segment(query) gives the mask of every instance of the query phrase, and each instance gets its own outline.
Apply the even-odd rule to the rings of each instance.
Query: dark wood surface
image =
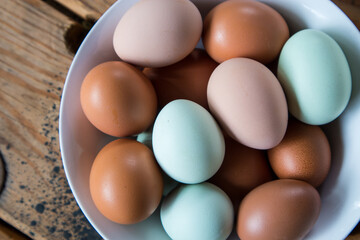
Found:
[[[0,132],[0,149],[4,164],[5,172],[0,172],[0,189],[2,176],[5,176],[4,187],[0,195],[0,239],[100,239],[100,237],[87,221],[77,205],[65,177],[59,149],[58,134],[59,104],[65,78],[76,49],[76,45],[71,47],[66,42],[64,36],[72,42],[81,41],[93,19],[98,19],[115,0],[0,0]],[[360,0],[333,0],[342,9],[359,28],[360,24]],[[360,231],[358,226],[347,239],[352,240],[360,240]]]

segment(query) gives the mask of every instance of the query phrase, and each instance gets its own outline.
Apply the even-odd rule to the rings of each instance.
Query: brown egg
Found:
[[[150,216],[155,210],[159,204],[162,196],[163,184],[161,173],[153,154],[149,148],[142,144],[134,140],[124,139],[118,139],[107,144],[97,155],[93,163],[90,174],[90,190],[92,198],[97,208],[104,216],[113,221],[122,224],[131,224],[139,222]]]
[[[167,67],[159,68],[145,68],[143,72],[152,82],[157,94],[159,107],[161,108],[171,101],[177,99],[186,99],[191,100],[199,104],[208,109],[207,98],[206,94],[208,82],[211,74],[218,64],[210,58],[204,50],[196,49],[183,60]]]
[[[220,63],[231,58],[238,57],[245,57],[254,59],[265,64],[274,60],[279,54],[281,49],[285,42],[289,37],[289,30],[287,24],[281,15],[276,11],[264,3],[252,0],[232,0],[221,3],[211,10],[204,20],[203,43],[208,54],[216,61]]]
[[[229,196],[233,203],[235,210],[237,211],[240,202],[245,195],[253,189],[258,186],[273,179],[272,171],[266,157],[266,153],[260,150],[249,148],[233,140],[229,137],[225,137],[225,155],[223,163],[218,171],[209,181],[209,182],[213,183],[222,189]]]
[[[152,123],[156,115],[157,109],[157,98],[153,87],[150,81],[136,68],[124,62],[116,61],[103,63],[93,68],[86,76],[82,84],[80,95],[81,105],[84,112],[89,121],[98,129],[107,134],[118,137],[122,137],[140,133],[149,127]]]
[[[288,239],[303,239],[313,226],[319,216],[321,203],[319,194],[314,187],[307,183],[299,180],[287,179],[281,179],[266,183],[254,189],[245,197],[241,203],[238,214],[237,232],[240,239],[251,240],[261,240],[265,239],[269,240]]]
[[[278,145],[272,149],[268,150],[268,155],[271,166],[274,171],[279,178],[288,178],[302,180],[307,182],[316,187],[322,184],[329,172],[331,163],[331,156],[329,143],[326,136],[320,127],[302,123],[294,119],[292,119],[289,123],[285,136],[279,145]]]

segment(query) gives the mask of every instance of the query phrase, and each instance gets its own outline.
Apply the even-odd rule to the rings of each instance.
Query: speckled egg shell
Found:
[[[288,239],[303,239],[313,226],[319,216],[321,203],[319,194],[316,189],[306,182],[290,179],[280,179],[263,184],[253,190],[245,197],[241,203],[238,214],[237,233],[241,239],[252,240],[261,240],[265,239],[269,240]]]
[[[331,164],[331,157],[330,146],[326,136],[319,126],[317,126],[304,124],[293,118],[289,123],[286,134],[281,142],[275,147],[269,150],[268,153],[269,161],[273,170],[279,178],[288,178],[302,180],[307,182],[316,187],[320,186],[323,182],[328,174]]]

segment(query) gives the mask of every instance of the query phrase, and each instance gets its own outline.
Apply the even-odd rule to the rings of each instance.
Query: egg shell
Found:
[[[151,151],[153,150],[152,145],[152,129],[153,131],[152,127],[142,132],[136,136],[136,140],[141,143],[147,146]]]
[[[159,205],[162,196],[163,188],[163,182],[159,166],[157,164],[153,154],[149,148],[142,144],[134,140],[126,139],[119,139],[111,142],[101,149],[97,155],[93,163],[90,174],[90,190],[91,196],[98,210],[107,218],[117,223],[124,224],[132,224],[142,221],[151,215]]]
[[[220,63],[226,60],[237,57],[246,57],[254,59],[265,64],[271,62],[278,56],[283,45],[289,37],[289,30],[287,24],[282,16],[275,10],[266,4],[252,0],[230,0],[219,4],[209,12],[204,21],[203,41],[205,49],[213,59]]]
[[[162,224],[165,230],[172,239],[201,240],[225,240],[230,234],[232,230],[234,218],[234,214],[231,202],[227,195],[220,189],[214,185],[206,182],[204,183],[189,185],[183,185],[176,189],[167,197],[166,197],[161,206],[160,216]]]
[[[343,111],[347,105],[351,94],[351,75],[349,66],[346,58],[342,50],[335,40],[325,33],[321,31],[313,29],[306,29],[296,33],[287,41],[282,50],[279,58],[278,69],[278,77],[287,97],[290,113],[302,122],[313,125],[320,125],[328,123],[337,118]]]
[[[207,85],[211,74],[218,64],[210,58],[204,50],[196,49],[184,59],[179,62],[169,66],[161,68],[145,68],[143,72],[151,81],[157,94],[159,107],[161,108],[173,100],[178,99],[187,99],[196,102],[208,110],[207,95]]]
[[[330,146],[326,136],[319,126],[309,125],[300,122],[294,119],[292,119],[289,123],[286,134],[281,142],[275,147],[269,150],[268,153],[269,161],[273,170],[279,178],[288,178],[302,180],[307,182],[316,187],[320,186],[324,181],[329,172],[331,164],[331,157]]]
[[[193,50],[200,39],[202,30],[202,19],[199,11],[191,1],[187,0],[141,0],[134,5],[123,15],[115,29],[113,40],[114,50],[121,59],[127,62],[144,67],[161,67],[169,65],[179,61],[186,57]]]
[[[284,93],[278,81],[272,72],[262,64],[254,60],[246,58],[233,58],[222,63],[215,69],[210,78],[208,85],[207,94],[209,107],[211,112],[228,135],[240,143],[249,147],[257,149],[268,149],[277,145],[282,139],[285,133],[287,125],[288,115],[287,105]]]
[[[162,109],[155,120],[153,132],[153,148],[156,159],[163,170],[171,177],[177,181],[184,183],[199,183],[205,181],[215,174],[220,167],[223,161],[225,151],[224,138],[220,129],[216,122],[209,112],[198,104],[188,100],[179,99],[171,102]]]
[[[170,177],[163,171],[161,171],[164,186],[163,187],[163,196],[165,196],[169,194],[173,189],[179,185],[179,183]],[[147,146],[151,151],[153,150],[152,145],[152,126],[151,128],[137,135],[136,140],[141,143]]]
[[[97,128],[104,133],[117,137],[124,137],[139,133],[147,129],[153,122],[156,116],[157,110],[157,99],[155,91],[150,81],[143,75],[141,71],[127,63],[118,61],[112,61],[99,64],[89,71],[81,85],[80,96],[82,110],[89,121]]]
[[[321,202],[320,197],[316,189],[306,182],[290,179],[280,179],[263,184],[253,190],[245,197],[241,203],[238,214],[237,231],[238,235],[241,239],[252,240],[261,240],[265,239],[269,240],[288,239],[303,239],[311,229],[315,223],[319,215]]]
[[[229,137],[225,137],[225,155],[223,163],[220,168],[216,173],[209,181],[222,189],[231,199],[236,212],[241,200],[246,194],[256,187],[266,182],[273,180],[274,177],[267,158],[265,151],[249,148],[237,142]]]

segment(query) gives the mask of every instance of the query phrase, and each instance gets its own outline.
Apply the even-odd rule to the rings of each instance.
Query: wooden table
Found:
[[[100,239],[100,237],[87,221],[77,205],[65,177],[59,150],[58,133],[59,105],[65,78],[73,57],[74,53],[67,49],[67,45],[71,45],[75,50],[77,45],[86,34],[86,26],[92,23],[84,19],[98,19],[115,0],[0,0],[0,149],[5,167],[5,172],[0,172],[0,179],[5,178],[4,187],[0,195],[0,239]],[[333,0],[354,22],[360,28],[360,0]],[[360,231],[358,226],[347,239],[360,239]],[[64,36],[69,40],[70,44],[66,44]]]

